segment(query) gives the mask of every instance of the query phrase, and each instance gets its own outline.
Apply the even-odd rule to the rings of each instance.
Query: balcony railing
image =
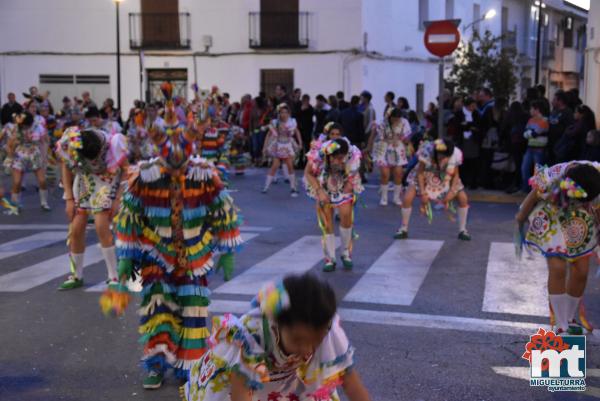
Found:
[[[130,49],[167,49],[174,50],[190,49],[191,45],[190,17],[190,13],[129,13]]]
[[[503,50],[507,50],[516,52],[517,50],[517,35],[515,31],[506,31],[502,33],[501,46]]]
[[[309,20],[310,14],[307,12],[251,12],[249,15],[249,47],[254,49],[265,48],[307,48],[309,45]]]

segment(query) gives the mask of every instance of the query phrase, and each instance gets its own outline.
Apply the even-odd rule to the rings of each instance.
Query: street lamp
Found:
[[[534,4],[537,8],[537,28],[536,51],[535,74],[535,83],[539,85],[540,71],[541,46],[541,40],[542,18],[542,9],[547,8],[543,1],[535,0]]]
[[[120,51],[120,38],[119,9],[120,3],[125,0],[113,0],[116,6],[116,49],[117,71],[117,109],[120,110],[121,106],[121,87],[120,80],[121,82]]]
[[[489,20],[495,17],[497,13],[495,9],[490,9],[485,13],[483,17],[477,19],[463,27],[463,31],[467,32],[467,29],[482,21],[487,20]]]

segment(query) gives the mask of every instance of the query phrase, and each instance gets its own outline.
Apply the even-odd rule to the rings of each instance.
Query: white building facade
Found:
[[[533,83],[532,55],[536,17],[533,0],[254,0],[122,0],[119,4],[121,99],[123,109],[128,109],[135,99],[157,97],[157,86],[164,78],[175,81],[179,95],[191,98],[190,85],[196,81],[202,89],[216,85],[236,100],[246,93],[256,95],[261,90],[270,94],[276,84],[302,88],[304,93],[330,95],[341,89],[349,96],[367,89],[373,94],[378,117],[383,109],[383,96],[388,89],[409,99],[412,108],[420,111],[438,95],[437,63],[423,45],[423,21],[449,18],[462,20],[462,27],[480,18],[491,8],[497,11],[497,17],[476,23],[477,30],[489,29],[496,35],[507,34],[503,45],[516,47],[522,88]],[[116,5],[114,0],[0,0],[0,95],[4,101],[8,92],[20,94],[32,85],[51,91],[51,101],[57,106],[63,96],[80,95],[83,90],[89,90],[98,103],[108,96],[117,99],[116,23]],[[552,60],[548,55],[542,65],[544,81],[551,88],[579,87],[582,76],[583,58],[573,66],[573,52],[561,51],[556,42],[545,46],[556,54]],[[553,27],[559,29],[567,15],[572,16],[574,33],[585,25],[586,13],[559,0],[547,0],[548,25],[544,25],[545,43],[554,39]],[[565,68],[576,73],[568,79],[559,74]],[[577,58],[584,50],[576,48]]]

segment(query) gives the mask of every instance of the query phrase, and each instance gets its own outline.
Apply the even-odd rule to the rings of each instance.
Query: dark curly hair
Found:
[[[301,275],[291,275],[284,278],[283,284],[289,296],[290,302],[290,307],[278,315],[276,319],[277,323],[281,326],[292,326],[296,324],[304,324],[316,329],[322,329],[328,327],[332,320],[337,310],[337,304],[335,294],[333,290],[329,284],[320,280],[315,276],[309,273]]]
[[[81,156],[89,160],[95,159],[100,153],[102,149],[102,139],[92,130],[85,130],[81,132],[82,147],[79,151]]]
[[[581,199],[582,201],[587,202],[594,200],[600,193],[600,172],[593,166],[589,164],[577,164],[567,170],[566,175],[574,181],[586,191],[588,197]]]

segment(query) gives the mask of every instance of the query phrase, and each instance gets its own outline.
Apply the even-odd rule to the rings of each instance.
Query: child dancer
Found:
[[[111,220],[118,207],[122,190],[121,179],[127,167],[127,145],[124,137],[121,133],[112,134],[96,128],[89,128],[82,131],[77,127],[69,127],[57,144],[56,152],[62,161],[62,178],[67,217],[70,223],[69,243],[71,262],[71,274],[58,290],[68,290],[83,287],[83,275],[86,227],[89,213],[93,215],[96,231],[108,272],[108,282],[117,282],[117,262],[113,237],[110,227]]]
[[[305,181],[309,196],[317,201],[317,214],[319,225],[323,233],[323,247],[325,255],[324,272],[333,272],[336,267],[334,223],[334,209],[338,209],[340,221],[340,235],[343,248],[341,258],[344,268],[350,269],[354,266],[351,257],[353,229],[353,206],[357,195],[363,191],[359,172],[361,155],[360,150],[341,137],[342,127],[338,123],[329,129],[329,134],[332,139],[323,143],[319,149],[313,149],[307,156],[308,161],[305,171]]]
[[[410,123],[403,117],[401,109],[389,108],[386,114],[386,121],[381,124],[373,124],[368,144],[369,153],[372,151],[373,162],[379,167],[381,175],[380,192],[381,197],[380,202],[380,206],[387,206],[388,202],[388,185],[391,175],[394,183],[393,198],[394,205],[402,206],[401,196],[403,175],[403,168],[408,164],[407,153],[405,142],[407,143],[411,134],[411,130]]]
[[[556,333],[582,334],[582,328],[574,320],[575,313],[580,306],[588,276],[590,261],[599,243],[600,233],[600,163],[581,161],[573,161],[548,167],[539,167],[529,183],[533,187],[516,216],[517,223],[521,226],[526,222],[530,224],[523,240],[527,246],[540,252],[546,258],[548,267],[548,289],[550,305],[555,318]],[[592,330],[583,317],[582,322],[587,329]]]
[[[38,181],[39,189],[40,203],[42,210],[47,211],[52,210],[48,204],[48,193],[46,181],[46,174],[40,147],[44,140],[43,136],[45,133],[42,125],[35,124],[33,115],[26,112],[15,117],[15,123],[12,127],[8,140],[8,146],[9,152],[4,162],[4,166],[7,170],[12,172],[12,187],[11,202],[20,209],[21,207],[21,191],[24,174],[28,171],[33,171]]]
[[[266,193],[270,186],[280,165],[284,164],[287,168],[289,176],[292,197],[297,197],[298,193],[294,171],[293,164],[294,157],[297,151],[302,148],[302,141],[300,133],[296,126],[292,123],[290,109],[284,102],[277,107],[278,119],[273,121],[266,139],[263,153],[274,160],[267,175],[265,185],[262,192]]]
[[[299,276],[288,276],[281,282],[265,286],[252,303],[253,309],[239,319],[231,315],[215,319],[211,341],[211,349],[192,368],[188,382],[182,389],[183,401],[225,401],[309,400],[330,401],[339,400],[336,388],[341,386],[350,401],[369,401],[370,397],[353,365],[353,350],[340,324],[340,319],[336,312],[336,299],[332,288],[309,274]]]
[[[458,239],[468,241],[472,239],[466,228],[468,209],[468,199],[459,175],[458,169],[462,162],[462,153],[450,139],[439,139],[432,142],[423,143],[417,153],[419,163],[409,174],[408,179],[409,185],[404,198],[402,210],[402,225],[396,233],[394,238],[399,239],[408,238],[408,229],[414,198],[419,195],[422,203],[421,210],[424,214],[431,208],[430,201],[441,203],[447,210],[450,206],[450,202],[455,199],[459,202],[457,210],[459,230]]]

